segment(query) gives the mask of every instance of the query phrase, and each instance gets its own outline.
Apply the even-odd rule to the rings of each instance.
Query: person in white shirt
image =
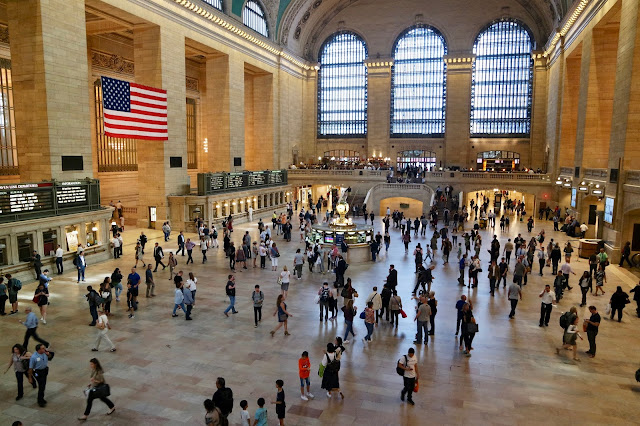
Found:
[[[111,327],[107,315],[102,307],[98,309],[99,316],[97,322],[98,333],[94,347],[91,351],[98,351],[100,344],[103,338],[111,347],[110,351],[115,353],[116,349],[115,346],[108,336],[107,334]]]
[[[410,348],[407,355],[403,356],[398,362],[398,367],[404,370],[403,381],[404,386],[401,392],[401,400],[404,401],[406,395],[408,404],[415,405],[414,401],[412,399],[412,394],[419,377],[419,372],[417,364],[417,359],[414,348]]]
[[[557,303],[556,298],[555,292],[551,290],[550,285],[545,285],[544,290],[540,293],[539,297],[541,298],[541,309],[539,327],[548,326],[549,321],[553,305],[553,303]]]
[[[55,261],[57,269],[57,274],[59,275],[63,273],[63,250],[60,245],[57,245],[57,248],[55,254]]]
[[[565,279],[565,285],[568,290],[570,290],[573,288],[568,285],[569,279],[569,274],[571,274],[576,275],[576,274],[572,269],[572,268],[570,264],[570,258],[567,258],[565,264],[561,265],[560,269]]]
[[[248,209],[249,222],[252,222],[253,220],[253,207],[250,206]]]
[[[113,253],[115,259],[119,258],[120,240],[117,236],[112,239]]]
[[[541,246],[537,254],[538,262],[539,262],[540,270],[539,275],[543,277],[543,269],[545,265],[546,261],[546,255],[545,250],[543,246]]]
[[[583,222],[580,226],[581,236],[581,238],[585,238],[586,233],[588,229],[588,226],[584,223]]]
[[[193,304],[191,305],[195,306],[195,299],[197,288],[197,279],[194,275],[193,272],[189,272],[189,277],[186,281],[185,286],[185,290],[183,291],[191,291],[191,292],[193,299]]]

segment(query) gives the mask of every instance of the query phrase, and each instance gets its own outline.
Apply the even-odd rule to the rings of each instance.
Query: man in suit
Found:
[[[163,271],[166,267],[162,261],[162,259],[164,255],[162,247],[161,248],[157,242],[155,244],[154,251],[153,253],[156,264],[153,272],[156,272],[159,264],[163,266]]]
[[[342,255],[338,255],[338,259],[339,259],[336,265],[335,271],[336,273],[336,279],[335,284],[336,288],[340,287],[344,287],[344,274],[347,268],[347,264]]]
[[[392,291],[396,288],[398,282],[397,275],[397,269],[396,271],[393,264],[391,264],[389,268],[389,274],[386,281],[387,284]]]
[[[33,253],[31,260],[32,260],[34,269],[35,270],[36,278],[37,279],[40,277],[41,273],[42,262],[41,261],[41,256],[36,252],[38,251],[34,250]]]
[[[180,253],[181,250],[182,252],[182,256],[185,256],[184,252],[185,248],[185,238],[183,234],[183,231],[180,231],[177,242],[178,242],[178,249],[176,253],[176,254]]]

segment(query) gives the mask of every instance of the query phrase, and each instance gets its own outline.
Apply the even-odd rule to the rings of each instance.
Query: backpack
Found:
[[[396,371],[398,375],[403,376],[404,376],[405,370],[398,366],[398,364],[402,363],[401,359],[397,361],[396,366]],[[406,355],[404,355],[404,362],[403,364],[406,368],[408,364],[408,360]]]
[[[325,368],[325,372],[333,373],[337,373],[340,369],[340,360],[337,359],[337,355],[333,360],[329,360],[328,354],[325,354],[326,357],[328,362]]]
[[[329,296],[329,290],[327,287],[325,290],[324,286],[321,291],[320,300],[323,301],[323,302],[328,300]]]
[[[341,292],[341,297],[345,298],[348,297],[349,294],[346,285]]]
[[[213,237],[215,240],[218,236],[218,234],[217,230],[214,230],[213,233]]]
[[[16,279],[12,279],[12,286],[14,291],[16,292],[22,289],[22,284],[20,280]]]
[[[559,321],[559,325],[565,330],[569,327],[570,323],[570,319],[573,314],[569,311],[563,313],[560,318]]]

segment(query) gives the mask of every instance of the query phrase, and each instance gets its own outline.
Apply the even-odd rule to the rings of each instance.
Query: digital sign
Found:
[[[204,173],[198,174],[198,195],[210,195],[216,193],[244,189],[283,185],[287,183],[287,170],[275,170],[273,171],[249,171],[234,173]]]
[[[570,204],[572,208],[576,208],[576,204],[577,192],[576,188],[572,188],[571,191],[571,197]]]
[[[604,217],[604,221],[607,223],[612,224],[613,220],[614,208],[614,202],[615,202],[614,198],[608,197],[606,197],[605,200]]]
[[[62,182],[49,182],[0,185],[0,222],[4,222],[51,216],[90,210],[99,208],[99,184],[97,180]]]

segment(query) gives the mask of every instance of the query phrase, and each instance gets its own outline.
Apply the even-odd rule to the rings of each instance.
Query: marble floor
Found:
[[[105,416],[106,406],[97,400],[87,423],[120,425],[203,424],[203,401],[215,391],[215,378],[222,375],[233,390],[236,405],[230,418],[232,424],[239,424],[239,401],[246,398],[253,418],[258,397],[275,400],[275,379],[284,379],[287,405],[286,425],[314,425],[533,424],[637,424],[640,389],[634,378],[638,363],[640,319],[632,317],[635,309],[627,307],[622,324],[604,319],[598,337],[598,356],[591,360],[585,353],[587,341],[578,341],[580,362],[574,362],[567,353],[555,354],[563,332],[558,324],[559,313],[580,302],[578,289],[569,292],[553,312],[549,327],[539,328],[539,294],[544,284],[553,282],[549,269],[544,276],[531,275],[514,320],[508,320],[509,307],[504,288],[491,298],[485,271],[477,289],[461,289],[472,298],[480,331],[475,337],[473,356],[468,359],[459,352],[455,329],[455,303],[461,294],[456,263],[443,266],[438,255],[433,288],[439,303],[435,333],[428,346],[417,347],[421,379],[415,407],[399,401],[402,379],[395,372],[395,362],[412,344],[415,331],[410,294],[414,284],[413,257],[405,255],[398,231],[393,231],[390,251],[376,263],[349,266],[348,274],[361,296],[356,303],[360,308],[374,284],[381,288],[390,262],[399,270],[399,291],[409,315],[395,332],[386,322],[375,329],[373,342],[365,346],[360,339],[366,332],[361,319],[353,321],[358,338],[347,346],[339,376],[345,400],[327,399],[315,372],[327,342],[345,331],[342,316],[334,322],[318,322],[318,306],[312,301],[320,284],[333,275],[309,274],[306,268],[302,280],[293,280],[288,298],[291,337],[268,335],[277,320],[270,314],[279,290],[275,272],[251,268],[237,274],[237,315],[223,316],[227,301],[224,290],[228,265],[221,250],[211,250],[209,263],[202,265],[200,252],[195,253],[196,264],[186,267],[181,256],[179,270],[193,271],[199,280],[193,322],[171,317],[174,288],[166,271],[156,273],[157,298],[140,298],[140,308],[134,319],[127,319],[125,302],[113,303],[110,335],[117,346],[117,352],[90,352],[97,330],[87,325],[91,321],[85,297],[85,284],[77,285],[74,270],[53,278],[48,323],[39,327],[38,333],[53,344],[57,357],[51,362],[45,409],[36,405],[36,393],[28,387],[22,400],[15,402],[16,386],[12,370],[0,380],[0,425],[9,425],[18,418],[25,425],[73,425],[85,406],[82,391],[89,378],[88,360],[95,355],[101,361],[117,408],[113,415]],[[0,351],[7,363],[12,345],[23,340],[24,307],[30,303],[35,284],[27,282],[20,295],[20,314],[0,318]],[[86,283],[96,286],[117,266],[126,271],[133,265],[133,244],[140,230],[128,228],[124,234],[126,245],[123,258],[88,266]],[[612,265],[608,270],[607,298],[589,296],[588,303],[597,305],[602,313],[612,290],[619,284],[628,292],[637,279],[627,271]],[[309,351],[312,364],[312,390],[316,398],[307,402],[300,400],[297,361],[303,350]],[[250,295],[256,282],[260,284],[267,298],[262,324],[254,329]],[[281,250],[280,264],[291,265],[295,249],[303,245],[295,238],[289,244],[275,237]],[[552,231],[552,222],[537,222],[533,235],[545,228],[548,237],[565,242],[566,236]],[[516,222],[507,233],[496,232],[502,243],[521,232],[526,235],[526,227]],[[256,238],[257,226],[239,225],[233,234],[236,245],[246,229]],[[166,251],[176,249],[176,235],[162,245]],[[274,406],[269,404],[269,425],[277,424]],[[579,273],[588,267],[583,258],[573,265]],[[162,235],[150,230],[150,248]],[[492,231],[481,231],[486,246]],[[484,264],[489,254],[483,248],[481,256]],[[586,308],[577,309],[581,317],[588,312]],[[422,242],[428,241],[420,236],[411,243]]]

